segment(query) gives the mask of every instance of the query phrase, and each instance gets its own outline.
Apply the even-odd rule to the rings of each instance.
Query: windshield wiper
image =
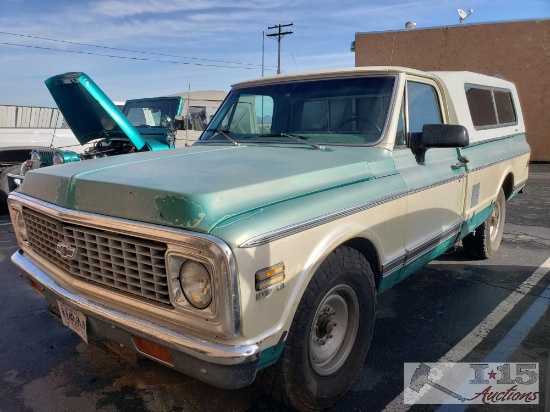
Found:
[[[306,144],[320,150],[324,149],[324,147],[323,146],[316,143],[311,142],[307,141],[307,138],[302,136],[289,134],[281,132],[277,133],[261,134],[260,137],[286,137],[291,138],[304,144]]]
[[[225,137],[234,145],[238,146],[240,144],[238,143],[227,134],[232,132],[231,131],[227,129],[222,129],[216,128],[214,129],[207,129],[204,131],[209,131],[217,133],[218,134],[214,134],[208,139],[206,140],[210,140],[219,134],[221,134]]]

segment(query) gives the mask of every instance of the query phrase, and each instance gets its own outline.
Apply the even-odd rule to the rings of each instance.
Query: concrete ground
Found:
[[[541,404],[534,406],[470,406],[468,410],[513,411],[544,410],[550,342],[549,273],[539,276],[532,285],[515,292],[523,282],[529,279],[550,256],[550,165],[532,165],[530,179],[523,195],[519,195],[508,204],[504,238],[497,256],[488,261],[472,261],[467,259],[460,248],[433,262],[380,297],[374,339],[363,370],[350,390],[331,410],[336,411],[399,411],[407,409],[402,400],[404,362],[437,362],[440,358],[471,363],[492,359],[499,362],[540,362]],[[94,343],[87,345],[49,312],[45,301],[21,279],[9,258],[17,248],[9,218],[4,214],[0,219],[0,412],[35,411],[260,411],[280,411],[285,410],[255,386],[233,391],[214,388],[148,360],[129,361]],[[411,410],[437,410],[438,406],[417,406]],[[460,405],[439,410],[463,410]]]

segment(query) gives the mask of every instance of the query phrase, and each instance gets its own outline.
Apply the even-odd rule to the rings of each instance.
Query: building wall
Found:
[[[357,33],[355,39],[355,66],[390,65],[409,67],[426,71],[449,71],[464,70],[491,75],[499,74],[516,85],[519,94],[527,132],[527,138],[532,150],[531,161],[550,161],[550,19],[542,20],[521,21],[472,25],[466,24],[457,26],[372,33]]]

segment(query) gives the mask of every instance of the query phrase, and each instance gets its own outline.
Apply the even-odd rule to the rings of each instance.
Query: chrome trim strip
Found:
[[[388,276],[392,273],[399,268],[403,266],[406,257],[406,253],[402,253],[402,254],[384,264],[382,264],[382,275],[383,277]]]
[[[434,239],[440,238],[452,233],[452,232],[456,231],[460,228],[463,223],[462,221],[459,221],[446,230],[424,241],[412,248],[407,251],[407,255],[410,255],[411,252],[416,252],[426,247],[424,246],[429,243]]]
[[[472,172],[480,170],[494,165],[510,159],[522,156],[531,152],[532,151],[529,150],[521,152],[511,155],[486,164],[469,169],[468,172]]]
[[[255,247],[319,226],[347,216],[352,215],[406,196],[430,189],[437,186],[449,183],[456,180],[462,179],[465,175],[463,172],[451,178],[447,179],[414,189],[396,192],[388,195],[379,197],[369,201],[333,212],[309,219],[264,233],[251,238],[244,242],[238,247],[242,248]]]
[[[463,223],[461,220],[451,227],[443,232],[430,238],[416,246],[407,251],[407,256],[405,260],[405,265],[417,259],[423,255],[436,247],[443,241],[454,235],[459,233]]]
[[[456,175],[450,178],[443,180],[424,186],[419,187],[414,189],[407,190],[407,194],[413,194],[439,186],[445,184],[464,178],[466,174],[467,173],[463,172],[461,173]]]
[[[12,192],[8,199],[9,208],[28,207],[67,223],[90,227],[165,243],[169,246],[167,252],[178,253],[188,257],[201,252],[205,252],[218,262],[216,273],[220,283],[215,286],[217,313],[208,322],[204,322],[204,313],[199,310],[187,310],[174,303],[175,310],[180,313],[183,323],[199,329],[216,333],[229,337],[237,336],[240,332],[240,308],[237,267],[233,253],[227,244],[214,236],[203,234],[146,223],[138,222],[96,214],[68,209],[39,200],[17,192]],[[36,254],[27,246],[22,243],[22,249],[34,258]],[[36,261],[43,262],[38,257]],[[46,263],[45,267],[52,267]],[[51,271],[59,275],[58,271]]]
[[[382,274],[382,278],[385,278],[389,276],[393,273],[402,268],[405,265],[402,263],[397,266],[386,272],[383,272]]]
[[[236,365],[256,359],[260,351],[259,345],[255,344],[244,345],[235,347],[227,345],[218,344],[208,341],[193,338],[126,313],[121,312],[95,303],[81,296],[74,294],[57,284],[22,254],[21,250],[12,255],[12,262],[21,270],[42,286],[70,305],[90,316],[100,319],[131,333],[147,337],[152,337],[157,340],[167,343],[170,347],[204,361],[222,365]]]
[[[399,256],[386,264],[382,265],[382,276],[383,278],[387,277],[399,269],[415,260],[416,260],[436,247],[441,243],[450,237],[459,233],[463,223],[461,220],[445,231],[427,240],[407,251],[407,253]]]
[[[522,190],[526,185],[526,181],[527,183],[528,177],[513,187],[513,192],[516,192]]]
[[[405,191],[401,191],[385,196],[380,197],[368,202],[361,203],[357,205],[332,212],[313,218],[309,219],[277,229],[265,233],[254,237],[242,243],[239,247],[241,248],[256,247],[309,229],[331,222],[340,218],[354,214],[405,196],[409,192]]]
[[[504,136],[501,136],[485,140],[474,142],[470,144],[466,147],[464,149],[475,146],[487,143],[489,143],[501,140],[512,138],[518,136],[525,135],[525,131],[521,133],[516,133]]]

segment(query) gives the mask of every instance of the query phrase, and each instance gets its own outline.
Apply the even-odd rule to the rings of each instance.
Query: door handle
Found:
[[[451,168],[452,170],[456,170],[463,167],[466,167],[466,163],[460,162],[456,162],[458,163],[451,164]]]
[[[456,170],[462,167],[465,167],[469,160],[466,156],[458,156],[458,158],[459,162],[452,164],[451,167],[452,170]]]

